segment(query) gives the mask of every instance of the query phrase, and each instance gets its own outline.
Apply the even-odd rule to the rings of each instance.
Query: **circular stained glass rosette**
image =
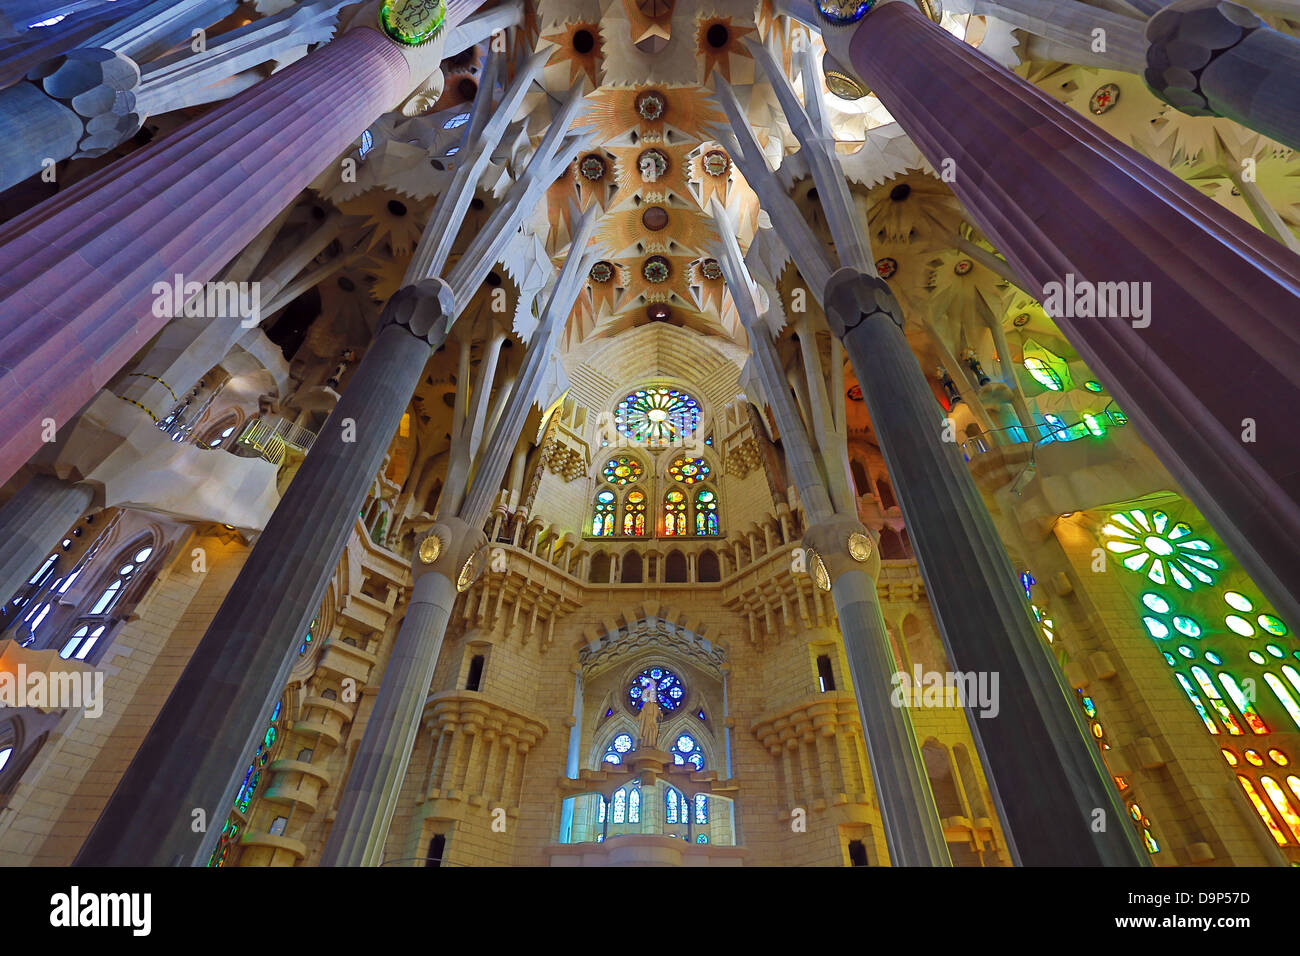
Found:
[[[898,264],[896,260],[889,257],[878,259],[875,265],[878,275],[883,279],[888,279],[896,273],[898,268]]]
[[[674,480],[688,484],[692,484],[707,480],[711,472],[710,466],[702,459],[698,458],[689,459],[683,458],[678,458],[669,466],[669,475]]]
[[[385,34],[395,41],[406,46],[419,47],[431,42],[440,35],[446,18],[445,0],[383,0],[378,11],[379,23]]]
[[[721,177],[727,173],[729,166],[729,160],[726,154],[719,150],[711,150],[704,155],[702,164],[705,172],[714,177]]]
[[[635,105],[638,114],[643,119],[649,121],[655,121],[662,118],[666,110],[666,100],[663,95],[656,91],[645,91],[636,98]]]
[[[584,178],[590,181],[597,181],[603,178],[606,171],[606,167],[604,161],[598,156],[590,155],[583,158],[579,165],[580,171]]]
[[[1090,111],[1096,115],[1104,114],[1115,106],[1120,95],[1120,89],[1115,83],[1108,83],[1098,88],[1092,95],[1089,102]]]
[[[1194,537],[1192,530],[1186,523],[1171,523],[1168,515],[1160,511],[1150,512],[1137,509],[1113,514],[1102,530],[1107,550],[1116,555],[1127,570],[1144,574],[1151,581],[1160,585],[1171,583],[1189,592],[1201,585],[1212,585],[1222,564],[1208,555],[1212,546],[1203,539]]]
[[[719,263],[714,259],[706,259],[701,264],[701,273],[704,278],[711,280],[720,280],[723,276],[723,272]]]
[[[594,282],[604,283],[610,281],[614,275],[614,268],[611,263],[602,260],[595,263],[590,270],[590,277]]]
[[[625,457],[608,460],[603,472],[605,479],[612,484],[623,485],[635,482],[643,475],[643,466],[637,460]]]
[[[644,670],[632,681],[627,690],[629,701],[633,710],[639,711],[644,703],[641,698],[643,681],[654,680],[657,686],[657,699],[660,706],[664,711],[674,711],[681,706],[685,698],[685,689],[679,677],[669,669],[661,667],[652,667]]]
[[[693,434],[699,426],[700,411],[697,401],[686,392],[668,387],[654,387],[638,390],[625,397],[616,408],[615,425],[621,433],[634,441],[642,441],[654,445],[665,444],[684,434]]]
[[[825,19],[834,24],[841,25],[853,24],[861,20],[873,7],[875,0],[816,0],[816,7],[818,11]]]
[[[646,260],[642,268],[643,277],[649,282],[659,284],[667,281],[671,274],[671,269],[667,260],[659,256],[655,256]]]

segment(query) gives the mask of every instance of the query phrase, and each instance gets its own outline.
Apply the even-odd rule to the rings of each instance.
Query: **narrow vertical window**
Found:
[[[818,678],[821,692],[825,692],[834,691],[836,688],[832,666],[829,655],[822,654],[817,657]]]

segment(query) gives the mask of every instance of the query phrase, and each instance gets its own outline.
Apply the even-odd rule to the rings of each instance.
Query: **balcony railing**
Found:
[[[314,432],[281,418],[274,417],[253,419],[238,438],[238,442],[255,450],[261,457],[275,465],[283,463],[288,448],[291,447],[304,453],[308,452],[316,436]]]

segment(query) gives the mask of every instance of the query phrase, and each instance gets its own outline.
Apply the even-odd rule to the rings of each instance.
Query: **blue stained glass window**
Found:
[[[369,152],[374,148],[374,141],[373,134],[368,130],[362,132],[358,153],[360,158],[364,159]]]
[[[695,795],[694,802],[694,811],[695,815],[694,822],[697,824],[706,824],[709,822],[708,801],[708,796],[702,793]]]
[[[675,765],[691,765],[698,771],[703,769],[705,761],[702,749],[696,740],[690,734],[681,734],[674,742],[672,750]]]
[[[455,115],[450,118],[443,124],[443,129],[448,130],[458,128],[463,126],[469,122],[470,116],[470,112],[466,111]]]
[[[627,689],[628,697],[633,709],[639,711],[642,705],[641,697],[642,679],[653,680],[657,683],[657,697],[660,707],[667,711],[675,711],[685,699],[685,688],[678,676],[666,668],[653,667],[643,670]]]
[[[623,755],[629,752],[632,748],[633,742],[631,736],[625,732],[616,736],[606,749],[603,759],[604,762],[616,765],[621,764]]]

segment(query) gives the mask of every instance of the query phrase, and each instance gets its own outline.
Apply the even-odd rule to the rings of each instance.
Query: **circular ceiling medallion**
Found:
[[[635,107],[641,118],[647,121],[656,121],[662,118],[667,108],[666,98],[660,92],[653,90],[647,90],[638,95],[635,100]]]
[[[671,274],[671,268],[668,260],[661,256],[652,256],[645,260],[642,267],[643,277],[649,282],[657,284],[667,281]]]
[[[861,532],[854,532],[849,535],[847,545],[850,555],[855,561],[862,562],[867,560],[871,555],[873,550],[870,538]]]
[[[701,264],[700,270],[703,277],[710,280],[718,280],[723,278],[723,272],[721,267],[717,260],[712,258],[703,260]]]
[[[603,178],[606,172],[606,165],[603,159],[595,154],[591,154],[582,158],[579,165],[579,169],[583,177],[590,181],[597,181]]]
[[[709,150],[703,157],[702,164],[705,172],[714,177],[721,177],[727,173],[729,166],[729,158],[722,150]]]
[[[614,275],[614,268],[612,264],[607,261],[602,260],[595,263],[590,270],[590,277],[594,282],[603,283],[610,281]]]
[[[485,569],[488,561],[488,546],[482,546],[467,559],[460,572],[457,582],[457,591],[463,592],[469,589],[481,575]]]
[[[650,206],[643,212],[642,219],[643,224],[649,231],[659,231],[665,228],[669,222],[669,217],[667,212],[660,206]]]
[[[1108,83],[1098,88],[1092,95],[1089,102],[1090,111],[1094,114],[1099,115],[1106,113],[1116,105],[1120,94],[1120,89],[1115,83]]]
[[[965,275],[971,272],[973,265],[972,261],[968,259],[960,259],[954,266],[954,273],[959,276]]]
[[[883,279],[889,279],[898,271],[898,262],[894,259],[889,257],[885,257],[878,260],[875,265],[878,275]]]
[[[445,0],[383,0],[378,12],[379,23],[384,33],[399,44],[415,47],[422,46],[436,39],[441,32],[446,18]]]
[[[671,317],[671,309],[668,305],[661,303],[652,303],[647,308],[647,315],[650,321],[663,322],[668,321]],[[651,413],[652,420],[654,420]]]
[[[853,401],[863,401],[863,393],[860,385],[855,384],[847,390],[846,394],[849,399]]]
[[[644,151],[638,156],[637,165],[643,182],[655,182],[666,174],[670,166],[666,155],[659,150],[651,148]]]
[[[827,20],[834,24],[843,25],[855,23],[862,19],[871,9],[874,4],[875,0],[816,0],[816,7],[819,13]]]
[[[1031,316],[1027,313],[1022,313],[1013,318],[1013,325],[1016,327],[1022,327],[1028,324],[1031,320]]]
[[[442,543],[439,537],[431,534],[422,540],[418,549],[418,555],[421,562],[427,565],[432,564],[438,559],[442,549]]]
[[[823,561],[818,553],[810,548],[806,549],[809,570],[818,588],[824,591],[830,591],[832,586],[828,571]]]

